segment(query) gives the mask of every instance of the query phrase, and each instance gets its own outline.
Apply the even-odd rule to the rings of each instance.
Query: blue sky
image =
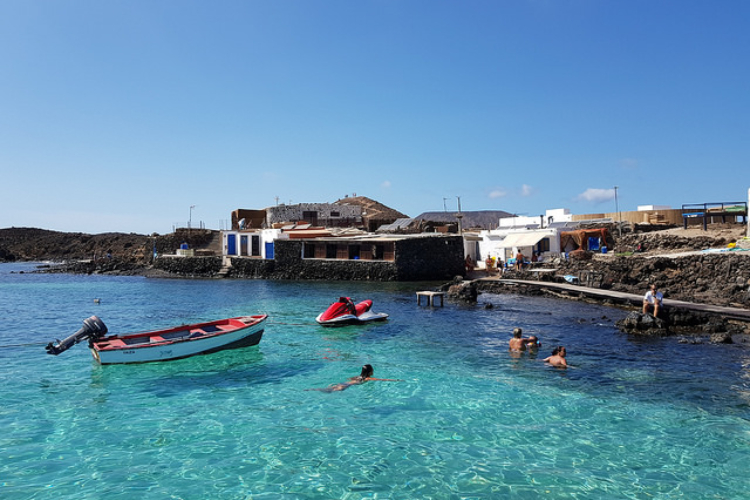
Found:
[[[746,200],[750,181],[746,174],[750,155],[750,1],[567,0],[467,1],[350,0],[220,1],[53,1],[3,0],[0,9],[0,227],[37,227],[64,231],[166,233],[189,222],[215,229],[226,227],[234,208],[264,208],[278,203],[331,202],[348,195],[367,196],[412,216],[430,210],[455,209],[459,196],[463,210],[494,209],[535,216],[550,208],[570,208],[574,213],[613,212],[616,185],[620,210],[635,210],[637,206]]]

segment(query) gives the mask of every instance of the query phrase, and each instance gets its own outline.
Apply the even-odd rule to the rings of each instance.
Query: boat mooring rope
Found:
[[[21,347],[34,346],[46,345],[49,343],[47,342],[36,342],[34,343],[12,344],[4,345],[0,345],[0,349],[5,348]]]
[[[272,322],[268,321],[267,324],[272,325],[296,326],[319,326],[319,324],[317,323],[296,323],[276,322]]]

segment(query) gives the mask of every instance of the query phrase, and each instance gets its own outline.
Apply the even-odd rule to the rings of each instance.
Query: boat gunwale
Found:
[[[202,340],[206,340],[224,335],[238,332],[255,326],[262,325],[269,315],[266,314],[257,315],[241,316],[193,324],[187,324],[165,329],[131,334],[110,336],[92,342],[91,348],[99,352],[136,349],[144,349],[159,347],[186,342],[194,342]],[[108,342],[115,340],[131,339],[136,338],[149,338],[158,337],[164,334],[180,331],[184,330],[189,333],[182,337],[153,342],[145,342],[141,344],[127,344],[111,346],[100,346],[99,343]],[[233,321],[237,321],[243,324],[226,330],[211,332],[206,332],[198,337],[190,338],[190,330],[198,330],[206,326],[212,326],[223,323],[229,323]],[[252,318],[252,322],[245,323],[243,319]]]

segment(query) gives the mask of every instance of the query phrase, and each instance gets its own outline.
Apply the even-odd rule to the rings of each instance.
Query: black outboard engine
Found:
[[[46,346],[47,353],[57,355],[63,352],[72,346],[86,339],[95,340],[100,338],[106,334],[108,330],[105,324],[96,316],[92,316],[83,321],[83,327],[73,334],[61,341],[51,342]]]

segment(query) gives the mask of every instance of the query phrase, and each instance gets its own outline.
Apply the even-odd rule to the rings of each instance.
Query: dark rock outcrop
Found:
[[[617,322],[616,326],[622,331],[632,335],[657,337],[684,334],[710,334],[712,343],[732,343],[732,333],[742,333],[743,329],[724,318],[716,315],[679,309],[671,309],[667,308],[661,313],[659,318],[637,311],[633,311],[625,318]]]
[[[477,303],[478,293],[476,283],[469,281],[466,282],[460,282],[452,284],[448,287],[447,293],[447,297],[467,303]]]
[[[718,305],[729,305],[750,308],[750,256],[746,252],[730,254],[720,254],[708,253],[674,258],[662,257],[648,258],[636,256],[616,257],[586,261],[571,261],[564,264],[557,274],[562,275],[568,274],[577,275],[583,271],[593,271],[602,274],[602,288],[637,294],[645,293],[649,283],[657,283],[666,298]]]

